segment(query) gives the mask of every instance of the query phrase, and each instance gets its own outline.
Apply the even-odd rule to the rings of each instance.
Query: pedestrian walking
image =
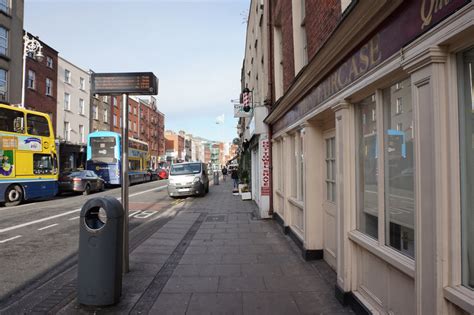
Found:
[[[233,181],[233,187],[234,189],[238,188],[238,183],[239,177],[237,169],[233,169],[231,172],[231,177]]]
[[[222,170],[221,170],[223,177],[223,181],[225,182],[226,180],[226,176],[227,178],[228,171],[226,167],[227,166],[223,166]]]

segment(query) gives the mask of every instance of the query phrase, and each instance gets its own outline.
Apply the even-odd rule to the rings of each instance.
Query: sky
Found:
[[[250,0],[25,0],[24,25],[25,29],[59,52],[61,57],[86,70],[97,72],[153,72],[159,78],[158,109],[165,114],[165,129],[180,130],[215,141],[230,141],[237,136],[236,131],[237,120],[233,116],[232,99],[238,99],[240,91],[240,75],[244,54],[247,16]]]

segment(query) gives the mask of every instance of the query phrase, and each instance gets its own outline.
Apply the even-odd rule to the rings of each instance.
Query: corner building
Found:
[[[360,312],[379,314],[474,314],[474,149],[474,134],[474,3],[465,0],[361,1],[279,1],[265,1],[270,6],[271,54],[272,108],[265,121],[271,127],[272,165],[272,214],[294,238],[308,259],[324,259],[337,273],[336,297],[343,303],[349,303]]]

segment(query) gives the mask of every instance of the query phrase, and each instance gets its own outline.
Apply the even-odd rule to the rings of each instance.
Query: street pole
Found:
[[[128,94],[123,94],[122,97],[123,102],[122,111],[122,164],[121,193],[122,203],[124,210],[124,218],[123,241],[123,273],[129,273],[129,174],[128,169],[129,165],[128,158]]]
[[[21,108],[25,108],[25,89],[26,71],[26,56],[27,54],[26,49],[27,48],[23,47],[23,60],[22,79],[22,87],[21,102],[20,106]],[[25,45],[24,43],[23,45]]]

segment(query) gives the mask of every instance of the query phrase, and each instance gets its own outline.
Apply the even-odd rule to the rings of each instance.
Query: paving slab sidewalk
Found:
[[[231,182],[227,181],[211,187],[210,193],[203,198],[189,198],[184,201],[179,214],[134,250],[130,257],[130,272],[123,277],[122,300],[113,307],[93,308],[80,305],[75,300],[56,312],[62,314],[86,314],[90,313],[131,314],[346,314],[353,312],[347,307],[343,307],[334,297],[335,274],[324,261],[306,262],[301,257],[301,253],[290,239],[281,232],[281,228],[272,220],[255,220],[253,214],[257,206],[251,201],[242,201],[239,196],[233,196]]]

